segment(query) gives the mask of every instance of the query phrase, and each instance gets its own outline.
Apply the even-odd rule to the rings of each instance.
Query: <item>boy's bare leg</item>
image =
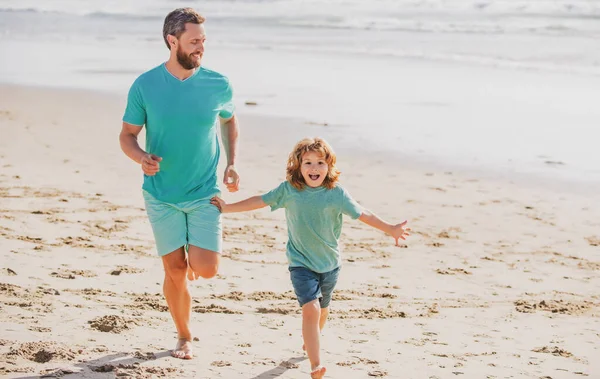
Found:
[[[324,328],[326,324],[329,312],[329,309],[327,308],[321,308],[320,320],[319,321],[320,330],[321,332]]]
[[[162,257],[163,264],[165,271],[165,278],[163,288],[164,295],[177,330],[178,336],[178,341],[176,347],[172,352],[172,356],[182,359],[189,359],[193,358],[192,348],[191,344],[192,338],[189,326],[191,314],[191,298],[187,286],[186,274],[188,265],[186,260],[184,248],[182,247]]]
[[[307,354],[311,364],[311,377],[317,379],[322,378],[325,372],[325,368],[321,367],[320,356],[320,324],[321,311],[318,299],[305,304],[302,308],[302,331]]]
[[[321,308],[321,312],[319,322],[319,328],[321,333],[326,324],[329,312],[329,309],[327,308]],[[305,344],[303,344],[302,348],[305,352],[306,349]]]

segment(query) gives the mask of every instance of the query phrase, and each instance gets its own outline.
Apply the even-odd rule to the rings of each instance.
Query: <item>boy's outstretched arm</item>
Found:
[[[395,225],[387,223],[381,219],[376,215],[365,209],[359,218],[360,222],[361,221],[392,236],[396,242],[396,246],[399,246],[398,241],[400,239],[405,240],[410,234],[406,232],[411,230],[406,227],[407,221]]]
[[[263,201],[261,196],[256,196],[231,204],[227,204],[224,200],[216,196],[211,199],[211,203],[219,209],[221,213],[229,213],[250,211],[262,208],[268,205]]]

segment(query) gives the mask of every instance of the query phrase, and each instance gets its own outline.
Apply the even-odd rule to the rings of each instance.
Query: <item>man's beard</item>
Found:
[[[186,55],[178,46],[177,55],[176,53],[178,63],[185,69],[187,70],[191,70],[196,68],[200,66],[200,61],[195,59],[190,56],[192,55]]]

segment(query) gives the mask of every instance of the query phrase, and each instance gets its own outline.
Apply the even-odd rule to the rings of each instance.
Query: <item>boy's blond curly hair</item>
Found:
[[[316,137],[314,138],[306,138],[298,142],[289,156],[287,164],[287,173],[286,178],[292,186],[299,190],[303,190],[306,183],[303,177],[300,169],[303,155],[308,152],[315,152],[322,156],[328,165],[328,173],[322,185],[329,189],[333,189],[341,173],[336,166],[336,155],[331,146],[323,139]]]

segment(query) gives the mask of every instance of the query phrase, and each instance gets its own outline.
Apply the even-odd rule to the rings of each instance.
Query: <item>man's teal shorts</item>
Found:
[[[146,209],[153,230],[158,255],[162,257],[184,246],[192,245],[204,249],[220,253],[222,242],[222,234],[221,213],[214,205],[210,204],[210,198],[206,198],[178,203],[167,203],[157,199],[147,192],[143,191]]]

